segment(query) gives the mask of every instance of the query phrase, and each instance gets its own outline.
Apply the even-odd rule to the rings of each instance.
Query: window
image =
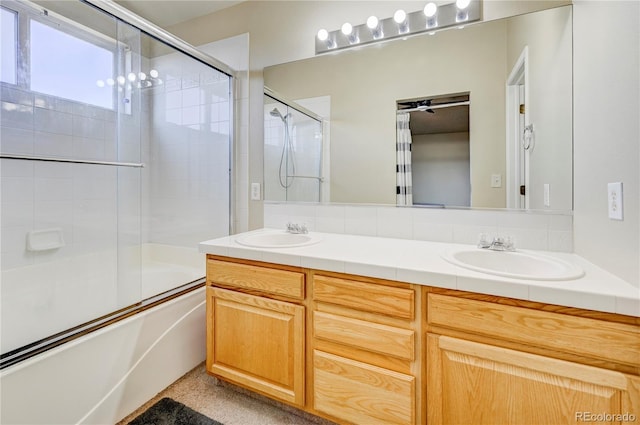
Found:
[[[31,90],[55,96],[106,108],[113,109],[113,90],[98,86],[97,82],[112,74],[114,67],[114,52],[56,29],[35,20],[30,20],[30,72]]]
[[[1,50],[2,54],[0,70],[0,81],[12,84],[16,84],[17,64],[17,13],[4,8],[0,8],[1,23],[0,27],[1,31]]]

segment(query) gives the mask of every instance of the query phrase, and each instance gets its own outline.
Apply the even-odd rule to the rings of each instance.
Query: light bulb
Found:
[[[431,2],[425,6],[423,13],[428,17],[432,17],[436,14],[437,10],[437,6],[435,3]]]
[[[136,80],[136,76],[135,73],[131,72],[132,73],[129,73],[127,77],[130,82],[134,82]]]
[[[142,81],[146,80],[146,74],[144,72],[140,72],[139,75],[139,79]]]
[[[348,23],[344,23],[341,28],[341,32],[345,35],[347,35],[347,36],[351,34],[353,30],[353,28],[351,24],[347,22]]]
[[[105,82],[102,80],[97,80],[96,85],[97,83],[97,86],[101,88],[104,87],[105,87]]]
[[[372,30],[377,28],[379,23],[379,21],[377,17],[375,16],[371,16],[367,19],[366,23],[367,27]]]
[[[456,7],[459,9],[465,9],[469,6],[470,2],[470,0],[456,0]]]
[[[117,79],[118,84],[120,85],[124,85],[125,81],[126,81],[124,76],[118,76]]]
[[[320,29],[317,34],[317,38],[321,41],[325,41],[327,40],[329,35],[327,30],[325,29]]]
[[[393,18],[396,23],[399,24],[403,23],[406,19],[406,13],[404,10],[400,9],[394,13],[394,14]]]
[[[149,71],[149,73],[152,78],[157,78],[159,74],[157,70],[153,69]]]
[[[110,78],[109,77],[106,81],[109,86],[114,86],[115,82],[114,79]]]

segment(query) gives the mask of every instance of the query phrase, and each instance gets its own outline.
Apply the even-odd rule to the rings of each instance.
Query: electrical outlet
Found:
[[[251,186],[251,200],[256,200],[256,201],[261,199],[261,187],[260,183],[252,183]]]
[[[501,174],[492,174],[491,177],[491,187],[494,188],[498,188],[502,187],[502,178]]]
[[[617,182],[613,183],[608,183],[608,215],[610,219],[615,220],[623,220],[623,191],[622,182]]]

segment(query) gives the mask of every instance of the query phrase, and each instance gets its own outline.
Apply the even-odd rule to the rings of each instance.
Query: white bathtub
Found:
[[[205,273],[205,260],[203,254],[198,253],[198,249],[156,244],[145,244],[130,249],[120,257],[113,251],[99,252],[59,259],[2,271],[1,278],[0,315],[0,350],[4,353],[134,304],[140,301],[203,277]]]
[[[205,302],[204,287],[173,300],[6,369],[0,373],[1,395],[0,424],[113,424],[120,420],[205,359]]]
[[[0,424],[73,424],[77,423],[110,424],[117,422],[178,378],[205,359],[205,302],[204,287],[189,293],[2,370],[0,374]],[[141,280],[142,293],[146,295],[164,291],[179,278],[186,282],[204,276],[204,257],[200,254],[194,256],[192,251],[163,246],[144,246],[140,257],[145,267]],[[46,299],[54,306],[55,291],[43,294],[28,286],[22,295],[31,295],[36,299],[19,301],[30,307],[47,306]],[[16,321],[7,323],[8,313],[19,311],[14,308],[7,312],[2,304],[3,329],[19,335],[24,331],[33,331]],[[41,328],[52,328],[51,322],[34,310],[32,315],[37,317],[27,325],[37,324],[39,319]],[[25,271],[28,278],[43,277],[43,269]],[[3,346],[5,337],[17,341],[20,337],[2,334]],[[61,266],[52,263],[49,267],[49,273]],[[42,282],[37,282],[34,286],[42,288]],[[47,281],[56,281],[55,275]]]

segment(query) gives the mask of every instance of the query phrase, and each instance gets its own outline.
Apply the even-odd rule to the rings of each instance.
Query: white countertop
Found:
[[[507,297],[592,310],[640,317],[640,289],[628,283],[574,254],[525,250],[521,251],[542,254],[576,264],[585,271],[584,276],[575,280],[555,281],[527,280],[502,277],[473,271],[451,264],[442,258],[442,254],[455,249],[473,248],[469,245],[365,236],[312,232],[320,237],[321,241],[312,245],[284,248],[258,248],[241,245],[236,242],[237,237],[251,233],[272,232],[278,229],[261,229],[256,231],[200,242],[199,251],[204,253],[337,272],[345,273],[438,287]]]

